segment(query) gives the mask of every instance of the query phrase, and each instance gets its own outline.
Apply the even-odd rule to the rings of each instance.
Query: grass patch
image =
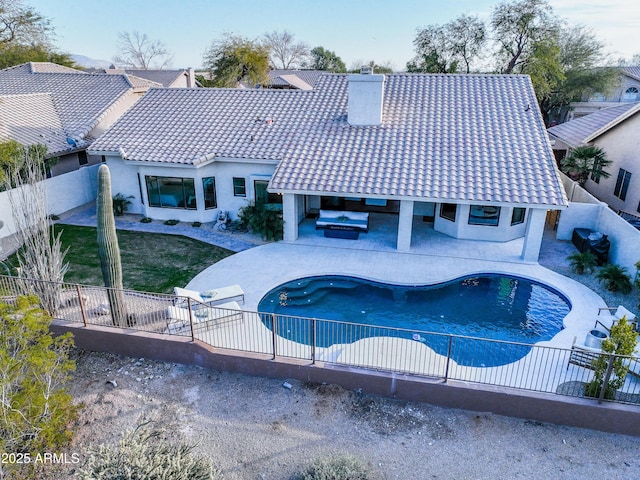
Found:
[[[231,251],[182,236],[118,230],[117,233],[121,254],[124,288],[159,293],[172,293],[175,286],[184,286],[197,274],[209,266],[232,254]],[[65,277],[65,282],[95,285],[104,285],[103,281],[98,253],[96,228],[67,225],[55,225],[56,231],[63,230],[62,241],[65,248],[70,247],[66,259],[69,263],[69,270]],[[11,264],[16,265],[15,255],[8,259]]]

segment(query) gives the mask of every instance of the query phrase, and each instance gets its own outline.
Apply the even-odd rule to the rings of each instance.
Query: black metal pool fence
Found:
[[[434,379],[455,380],[578,397],[585,397],[585,387],[594,380],[598,358],[603,364],[603,382],[616,381],[618,372],[626,373],[613,398],[604,399],[605,389],[601,389],[598,400],[640,405],[640,359],[607,354],[600,351],[581,347],[561,348],[421,331],[246,311],[239,306],[220,307],[177,296],[44,281],[0,275],[0,302],[13,303],[18,296],[27,294],[49,299],[49,310],[54,318],[63,321],[169,335],[186,336],[214,347],[268,355],[274,358],[290,358],[402,374],[416,375]],[[109,298],[118,295],[124,305],[124,312],[113,316]]]

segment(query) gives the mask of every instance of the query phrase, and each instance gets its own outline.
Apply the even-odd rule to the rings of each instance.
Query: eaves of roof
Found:
[[[590,135],[585,138],[584,143],[588,143],[591,142],[600,136],[613,128],[623,122],[628,118],[636,114],[640,109],[640,101],[636,106],[628,110],[606,125],[594,132]]]
[[[640,66],[635,66],[631,67],[626,67],[622,69],[623,73],[628,76],[638,81],[640,81]]]

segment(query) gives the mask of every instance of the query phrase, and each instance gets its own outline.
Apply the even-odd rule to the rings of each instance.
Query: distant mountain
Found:
[[[105,60],[100,60],[94,59],[83,55],[73,54],[69,57],[79,66],[86,68],[99,68],[97,69],[108,68],[113,63]]]

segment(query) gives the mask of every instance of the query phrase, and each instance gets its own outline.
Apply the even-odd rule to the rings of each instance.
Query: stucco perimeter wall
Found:
[[[598,218],[597,230],[609,235],[611,245],[609,255],[609,262],[624,266],[633,279],[636,271],[635,263],[640,261],[640,230],[638,230],[618,215],[614,213],[610,208],[603,207]]]
[[[640,260],[640,232],[609,208],[606,203],[601,202],[565,175],[561,174],[562,178],[570,203],[568,208],[562,212],[558,225],[556,237],[560,240],[571,240],[572,233],[574,228],[586,228],[606,234],[611,242],[609,257],[611,263],[618,264],[626,268],[629,274],[634,275],[636,271],[635,263]]]
[[[47,190],[47,210],[49,214],[60,214],[95,200],[97,192],[97,171],[99,165],[86,167],[44,180]],[[4,228],[0,229],[0,238],[5,238],[15,233],[15,225],[11,212],[10,191],[0,192],[0,218],[5,224]]]
[[[185,364],[193,364],[208,368],[252,375],[319,383],[323,382],[336,384],[348,389],[360,389],[369,393],[411,401],[419,401],[447,407],[494,413],[514,417],[586,428],[629,435],[640,436],[640,409],[631,406],[607,403],[600,405],[595,400],[551,395],[491,386],[433,380],[411,376],[386,373],[324,364],[320,362],[315,365],[305,362],[282,359],[273,360],[268,356],[212,348],[197,341],[192,343],[188,338],[169,338],[163,335],[140,332],[126,332],[119,329],[93,326],[85,327],[81,325],[55,321],[51,328],[56,335],[70,330],[74,335],[76,345],[83,349]]]

